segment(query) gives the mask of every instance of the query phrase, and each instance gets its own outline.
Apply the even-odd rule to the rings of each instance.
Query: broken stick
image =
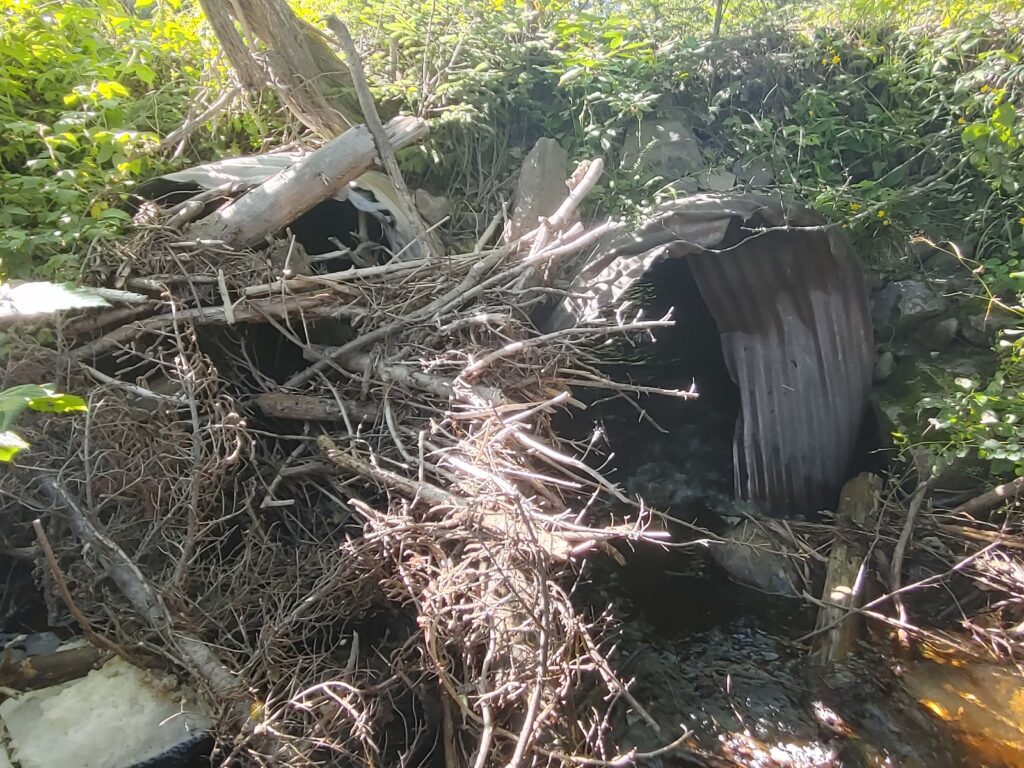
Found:
[[[326,18],[327,25],[337,38],[346,59],[366,125],[373,137],[382,165],[392,180],[398,193],[398,204],[405,209],[403,213],[414,225],[418,239],[425,252],[423,255],[428,258],[441,253],[441,248],[424,223],[401,173],[393,147],[389,141],[378,113],[363,70],[360,57],[347,27],[340,19],[333,15]]]
[[[311,396],[288,393],[271,392],[257,395],[254,400],[257,407],[266,415],[279,418],[307,421],[319,421],[340,422],[345,421],[346,414],[356,421],[364,421],[375,422],[379,410],[373,404],[348,401],[340,404],[333,398]]]

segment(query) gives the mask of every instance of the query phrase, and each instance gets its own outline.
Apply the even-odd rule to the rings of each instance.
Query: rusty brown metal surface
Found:
[[[741,409],[733,445],[736,496],[763,503],[774,515],[789,517],[834,507],[847,472],[867,406],[873,357],[872,332],[866,287],[857,259],[844,236],[807,209],[755,195],[706,196],[673,201],[642,227],[588,263],[573,285],[574,296],[556,311],[552,325],[602,318],[634,281],[663,259],[685,257],[718,327],[727,366],[740,391]]]

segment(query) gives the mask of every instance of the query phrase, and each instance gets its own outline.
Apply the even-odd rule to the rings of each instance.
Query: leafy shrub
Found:
[[[133,183],[166,167],[167,162],[154,153],[160,138],[183,123],[192,104],[210,89],[216,90],[225,75],[197,12],[175,0],[157,5],[139,1],[134,10],[147,13],[149,18],[131,15],[115,0],[35,3],[30,0],[0,0],[0,277],[57,277],[73,271],[78,253],[96,238],[120,232],[127,216],[116,207],[119,195]],[[245,149],[263,140],[251,119],[232,116],[207,140],[225,153],[240,134]]]

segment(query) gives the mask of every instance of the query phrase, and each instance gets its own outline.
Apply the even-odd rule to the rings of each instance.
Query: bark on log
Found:
[[[59,684],[85,676],[88,672],[97,667],[104,657],[104,653],[92,645],[88,645],[48,654],[33,656],[15,662],[6,654],[0,662],[0,687],[23,691],[36,690]]]
[[[1024,493],[1024,477],[1019,477],[1012,481],[998,486],[991,490],[969,500],[953,509],[952,514],[956,516],[962,516],[971,517],[989,512],[993,509],[1016,499]]]
[[[187,229],[188,236],[201,240],[220,240],[235,248],[255,247],[264,243],[267,237],[281,230],[303,213],[340,192],[347,184],[372,167],[377,160],[373,139],[365,126],[360,125],[350,129],[294,165],[270,178],[264,183],[205,219],[194,224]],[[391,120],[386,127],[387,136],[395,148],[400,148],[421,140],[427,134],[427,124],[419,118],[403,116]]]
[[[327,138],[333,138],[352,125],[359,122],[359,109],[348,71],[321,34],[294,13],[286,0],[203,0],[203,8],[233,66],[245,59],[238,47],[241,39],[232,22],[225,25],[224,18],[228,14],[237,19],[251,44],[258,39],[266,49],[266,60],[276,88],[292,113],[306,126]],[[244,83],[253,76],[248,71],[245,76],[240,69],[240,77]]]
[[[266,85],[268,81],[267,73],[252,55],[236,27],[226,3],[222,0],[199,0],[199,4],[221,47],[235,72],[242,87],[247,90],[256,90]]]
[[[848,655],[856,641],[860,623],[858,614],[850,613],[862,604],[867,552],[855,544],[849,534],[864,528],[865,524],[875,512],[882,484],[877,476],[864,473],[846,483],[842,491],[835,522],[836,530],[829,559],[827,576],[816,624],[817,639],[814,654],[818,662],[825,665],[841,661]]]
[[[273,417],[306,421],[319,421],[340,422],[345,420],[345,414],[354,421],[375,421],[379,409],[371,404],[346,401],[344,405],[344,414],[335,399],[284,393],[265,393],[255,397],[255,404],[264,414]]]

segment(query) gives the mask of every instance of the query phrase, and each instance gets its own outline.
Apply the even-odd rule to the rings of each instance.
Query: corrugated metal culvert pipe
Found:
[[[728,376],[737,387],[739,403],[733,443],[733,473],[736,498],[755,502],[772,515],[784,517],[804,516],[834,506],[853,459],[868,405],[873,357],[873,337],[864,277],[851,246],[838,227],[830,226],[807,208],[758,195],[696,195],[667,203],[639,228],[595,253],[575,277],[569,295],[544,324],[552,330],[628,312],[630,302],[651,289],[663,298],[675,290],[681,304],[688,301],[685,283],[692,282],[714,323]],[[686,348],[699,334],[681,331],[666,338],[679,347],[671,353],[683,357],[705,351]],[[677,326],[698,317],[693,307],[679,305],[673,315]]]

